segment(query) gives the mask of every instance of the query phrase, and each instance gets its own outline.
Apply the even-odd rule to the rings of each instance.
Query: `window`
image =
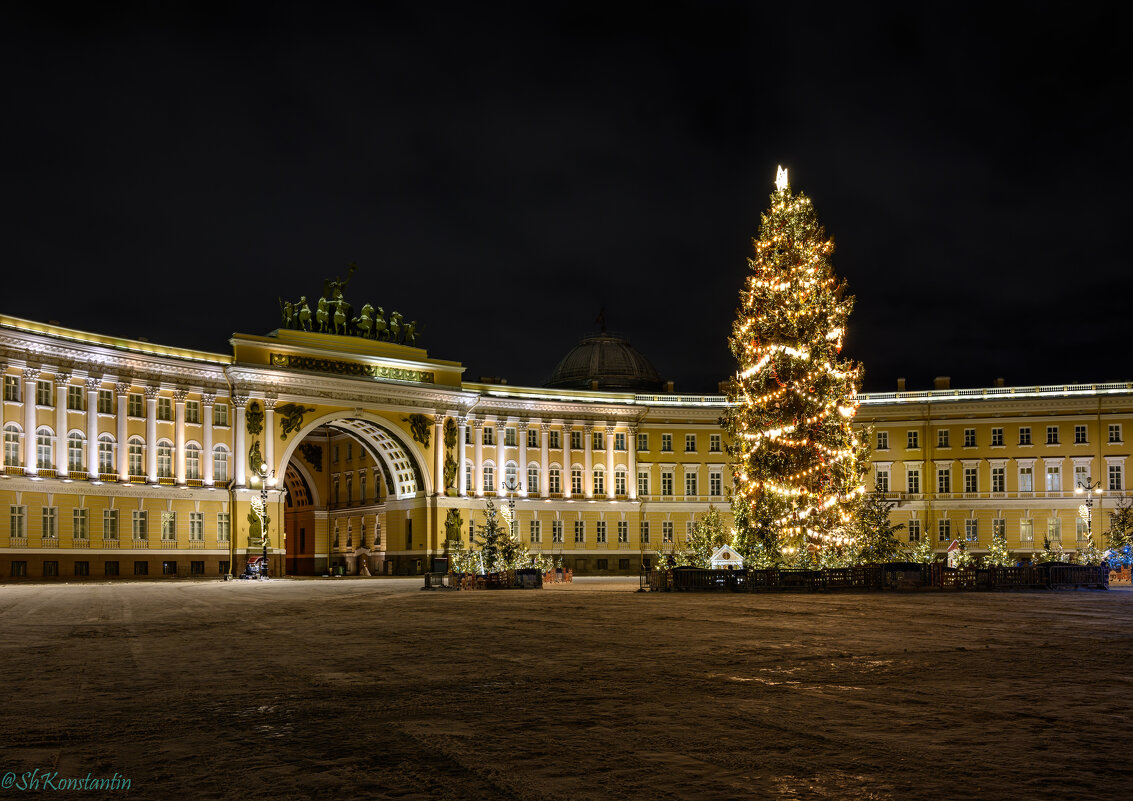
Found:
[[[82,434],[73,431],[67,438],[68,468],[69,471],[83,471],[83,451],[84,439]]]
[[[946,519],[942,519],[938,521],[938,541],[947,543],[951,541],[950,520]]]
[[[919,494],[920,490],[919,477],[919,469],[907,469],[907,492],[911,494]]]
[[[991,445],[994,447],[1002,447],[1004,444],[1004,429],[1001,427],[996,427],[991,429]]]
[[[474,491],[473,478],[473,471],[471,463],[466,463],[464,471],[464,483],[465,491]]]
[[[614,439],[614,448],[618,451],[626,451],[626,434],[623,432],[615,432]]]
[[[1031,427],[1020,427],[1019,432],[1019,445],[1028,446],[1032,444],[1031,437]]]
[[[877,450],[889,450],[889,443],[888,432],[882,431],[877,432]]]
[[[710,437],[709,452],[714,453],[722,452],[722,437],[718,434],[711,434]]]
[[[940,429],[938,432],[938,448],[950,448],[950,433],[948,429]]]
[[[549,471],[549,481],[548,492],[554,494],[561,494],[561,472],[559,468],[551,468]]]
[[[534,544],[537,544],[541,542],[541,536],[540,521],[536,520],[532,520],[529,524],[529,541]]]
[[[1076,524],[1076,539],[1080,544],[1084,544],[1090,539],[1090,527],[1086,520],[1079,517],[1075,518]]]
[[[18,376],[4,376],[4,401],[19,402],[20,398],[20,380]]]
[[[649,451],[648,440],[648,433],[637,433],[637,451]]]
[[[191,424],[200,424],[200,405],[199,401],[193,400],[188,400],[185,405],[185,422]]]
[[[527,446],[529,448],[539,448],[539,443],[538,439],[539,429],[534,427],[529,427],[526,432]]]
[[[217,446],[213,452],[213,474],[214,482],[219,483],[223,483],[228,481],[228,450],[223,446]]]
[[[27,577],[27,564],[26,560],[13,560],[11,563],[11,575],[14,577]]]
[[[673,472],[670,470],[665,470],[661,472],[662,490],[661,494],[664,496],[673,496]]]
[[[552,543],[563,543],[563,522],[560,520],[552,520]]]
[[[144,412],[143,395],[139,393],[132,393],[128,394],[127,411],[128,416],[133,417],[144,417]]]
[[[136,540],[144,540],[148,539],[148,527],[147,512],[144,510],[132,510],[132,537]]]
[[[1062,538],[1061,527],[1061,520],[1055,516],[1047,519],[1047,537],[1051,543],[1061,543]]]
[[[1087,444],[1087,425],[1074,425],[1074,444]]]
[[[579,469],[572,469],[571,474],[571,491],[572,495],[577,496],[582,494],[582,471]]]
[[[1028,518],[1020,520],[1020,541],[1026,543],[1033,543],[1034,539],[1033,530],[1033,520]]]
[[[143,476],[143,451],[144,447],[141,438],[134,437],[129,440],[128,447],[128,472],[130,476]]]
[[[615,470],[615,496],[623,496],[627,495],[627,476],[625,470]]]
[[[913,431],[907,431],[907,449],[919,449],[919,431],[911,430]]]
[[[1121,424],[1108,424],[1108,443],[1122,444]]]
[[[172,454],[173,452],[172,443],[167,440],[163,440],[158,442],[157,451],[157,465],[158,477],[163,478],[168,478],[172,477]]]
[[[42,530],[41,528],[42,537],[46,539],[55,539],[58,537],[57,518],[57,509],[54,507],[42,507]]]
[[[134,575],[148,575],[148,562],[144,561],[134,561]]]
[[[993,537],[997,537],[1003,539],[1006,537],[1006,518],[994,518],[992,522],[992,533]]]
[[[192,541],[203,541],[204,537],[203,532],[203,521],[204,515],[200,512],[191,512],[189,515],[189,539]]]
[[[964,447],[976,447],[976,432],[974,428],[964,429]]]
[[[49,429],[44,427],[37,430],[36,434],[37,466],[40,470],[52,468],[53,452],[52,443],[53,437]]]
[[[890,485],[889,480],[889,468],[876,468],[875,475],[875,491],[879,493],[885,494],[889,492]]]
[[[1001,466],[991,468],[991,491],[1000,493],[1005,492],[1005,468]]]
[[[114,405],[113,394],[112,390],[104,390],[100,389],[98,392],[97,410],[98,414],[113,414],[113,409]]]
[[[918,519],[912,519],[907,522],[908,540],[911,543],[919,542],[921,538],[921,521]]]
[[[218,542],[228,542],[230,539],[230,517],[229,513],[217,513],[217,538]]]
[[[196,445],[191,443],[186,446],[185,452],[186,470],[186,478],[192,480],[200,480],[200,448]]]
[[[640,523],[640,535],[642,544],[650,544],[650,526],[649,521],[643,519]]]
[[[104,575],[108,577],[117,577],[119,574],[119,561],[108,561],[104,563]]]
[[[717,497],[722,496],[722,470],[714,470],[709,472],[710,486],[710,495]]]
[[[534,495],[539,493],[539,489],[540,469],[537,467],[529,467],[527,473],[527,485],[526,489],[529,494]]]
[[[978,543],[978,521],[974,519],[965,519],[965,540],[969,543]]]
[[[115,509],[103,510],[103,540],[116,541],[119,539],[119,512]]]
[[[560,449],[561,445],[560,438],[560,432],[556,430],[548,431],[549,437],[549,449]]]
[[[46,577],[57,577],[59,574],[59,564],[57,560],[45,560],[43,563],[43,575]]]
[[[495,429],[492,427],[486,426],[482,428],[483,445],[494,445],[495,439]]]
[[[190,575],[197,576],[204,576],[204,560],[195,560],[190,562]]]
[[[12,505],[10,508],[10,536],[13,538],[22,538],[26,537],[25,517],[26,513],[26,507],[21,505]]]
[[[81,386],[68,386],[67,391],[67,409],[72,410],[81,411],[85,409],[84,388]]]
[[[596,540],[598,544],[603,544],[607,543],[607,526],[605,521],[600,520],[596,524]]]
[[[346,446],[346,461],[349,462],[353,460],[353,441],[348,439]]]
[[[617,524],[618,543],[628,543],[628,521],[620,520]]]
[[[513,427],[506,427],[504,431],[505,447],[516,447],[517,442],[516,429]]]
[[[4,427],[4,464],[7,466],[18,466],[20,463],[20,429],[16,426],[11,424]]]
[[[1059,431],[1058,426],[1047,426],[1046,431],[1046,444],[1051,445],[1055,445],[1059,444]]]
[[[662,441],[661,448],[662,452],[672,452],[672,435],[667,433],[660,436]]]
[[[638,484],[638,497],[649,496],[649,474],[648,470],[643,470],[638,472],[637,478]]]
[[[52,381],[40,380],[36,382],[37,389],[36,396],[36,404],[39,406],[52,406]]]
[[[504,488],[508,491],[514,491],[518,489],[518,469],[515,464],[510,463],[505,466],[504,483]]]
[[[938,486],[937,491],[940,493],[951,493],[950,479],[951,473],[951,468],[947,466],[945,467],[938,467],[937,471],[938,477]]]
[[[697,473],[689,471],[685,473],[685,495],[688,497],[694,497],[698,495],[698,488]]]
[[[1048,465],[1046,468],[1046,491],[1051,492],[1057,492],[1061,491],[1061,470],[1060,466]]]
[[[157,400],[157,419],[164,421],[169,421],[173,419],[172,408],[172,399],[167,397],[159,397]]]
[[[473,444],[472,436],[472,432],[473,426],[469,425],[466,425],[465,430],[465,444],[468,445]]]
[[[691,453],[696,452],[697,449],[696,434],[685,434],[685,453]]]
[[[593,493],[596,495],[601,495],[605,494],[605,490],[604,471],[600,470],[595,470],[593,476]]]
[[[1108,467],[1108,489],[1111,491],[1121,491],[1123,488],[1123,466],[1120,464],[1110,464]]]
[[[1020,466],[1019,471],[1019,492],[1033,492],[1033,471],[1031,466]]]
[[[482,469],[482,490],[486,492],[494,490],[494,467],[490,465],[484,465]]]
[[[576,520],[574,523],[574,543],[585,543],[585,536],[584,521]]]
[[[572,430],[570,433],[570,447],[574,450],[580,450],[582,447],[582,431]]]
[[[670,521],[662,521],[662,543],[673,543],[674,539],[674,524]]]
[[[74,576],[89,576],[89,561],[74,561]]]
[[[604,450],[604,436],[602,432],[598,431],[594,431],[592,434],[592,450]]]
[[[89,540],[88,522],[89,518],[89,510],[85,508],[78,508],[73,509],[72,532],[73,539],[78,540]]]
[[[177,573],[177,563],[173,560],[164,560],[162,563],[162,571],[163,575],[171,575],[175,576]]]
[[[597,564],[596,569],[601,570],[607,570],[609,569],[608,565],[609,559],[597,559],[596,562]]]
[[[213,406],[213,425],[216,427],[227,427],[229,424],[228,405],[224,403],[218,403]]]
[[[113,439],[109,434],[104,434],[99,437],[98,444],[98,469],[100,473],[109,474],[115,472],[114,463],[114,444]]]
[[[974,467],[964,467],[964,493],[978,493],[978,468]]]
[[[172,541],[176,540],[176,512],[170,511],[165,511],[161,513],[161,529],[160,536],[163,541]]]

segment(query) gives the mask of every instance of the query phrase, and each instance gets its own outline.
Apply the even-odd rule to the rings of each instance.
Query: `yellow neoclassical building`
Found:
[[[0,577],[52,577],[217,576],[240,571],[263,551],[257,508],[265,497],[271,574],[318,575],[332,572],[404,575],[445,568],[447,539],[459,531],[463,541],[484,515],[487,498],[514,506],[516,526],[531,550],[551,554],[580,573],[631,573],[684,540],[697,516],[714,504],[727,513],[731,475],[720,418],[724,397],[676,395],[626,340],[604,333],[584,339],[561,360],[545,388],[466,382],[459,362],[437,359],[421,348],[385,340],[281,328],[266,336],[234,334],[230,355],[172,348],[0,316],[0,359],[4,380],[4,468],[0,488]],[[1053,387],[1005,387],[864,394],[858,420],[873,429],[873,480],[898,502],[893,514],[911,539],[927,537],[941,550],[962,537],[978,552],[1001,527],[1011,550],[1027,555],[1049,538],[1073,552],[1086,534],[1074,485],[1101,481],[1093,506],[1096,542],[1100,512],[1125,494],[1126,431],[1133,418],[1133,383]]]

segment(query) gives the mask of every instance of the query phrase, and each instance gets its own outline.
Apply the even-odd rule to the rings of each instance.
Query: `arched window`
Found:
[[[144,444],[141,438],[135,436],[129,439],[128,444],[128,472],[130,476],[139,477],[144,476],[143,467]]]
[[[222,445],[219,445],[214,448],[213,455],[213,464],[214,468],[213,473],[214,482],[228,482],[228,459],[229,453],[226,447]]]
[[[526,490],[529,495],[534,495],[539,493],[540,489],[539,485],[540,473],[540,467],[536,464],[529,464],[527,471],[527,483]]]
[[[605,479],[604,470],[600,468],[595,468],[593,475],[593,493],[596,495],[605,495]]]
[[[627,474],[625,469],[617,469],[615,472],[615,495],[622,496],[627,495]]]
[[[4,462],[5,466],[20,466],[20,445],[21,431],[18,425],[10,424],[4,427]]]
[[[40,427],[36,433],[37,465],[38,469],[49,469],[53,467],[53,442],[54,438],[50,429],[46,427]]]
[[[192,480],[196,480],[200,479],[200,448],[194,443],[190,443],[186,445],[185,453],[186,467],[186,478]]]
[[[482,491],[489,492],[495,489],[494,481],[495,477],[495,469],[493,464],[484,464],[482,468]]]
[[[98,439],[98,469],[101,474],[110,474],[115,472],[114,461],[114,440],[112,436],[108,434],[101,434]]]
[[[172,443],[168,440],[159,440],[157,447],[157,473],[159,478],[171,478],[173,474],[172,469],[172,462],[173,448]]]
[[[516,464],[510,461],[505,467],[504,486],[506,492],[517,491],[519,487],[518,480],[518,473]]]
[[[68,435],[67,442],[68,466],[68,471],[83,471],[83,456],[84,436],[79,432],[72,432]]]

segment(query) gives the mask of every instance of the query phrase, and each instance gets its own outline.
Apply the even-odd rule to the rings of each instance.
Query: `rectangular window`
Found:
[[[593,475],[593,494],[600,496],[605,494],[604,477],[604,471],[595,471]]]
[[[472,436],[473,426],[469,424],[465,428],[465,444],[469,445],[473,444],[473,440]]]
[[[572,495],[577,496],[582,494],[582,471],[578,469],[573,469],[571,472],[571,482],[572,490],[571,488]]]
[[[628,543],[628,522],[623,520],[617,522],[617,527],[618,543]]]
[[[538,437],[539,433],[539,429],[534,427],[529,427],[526,432],[527,446],[529,448],[538,448],[539,444]]]
[[[1057,492],[1061,491],[1061,468],[1057,466],[1046,466],[1046,491],[1051,492]]]
[[[172,399],[167,397],[159,397],[157,403],[157,419],[164,421],[170,421],[173,419],[172,406]]]
[[[346,461],[349,462],[353,460],[353,441],[348,441],[347,444],[346,457]]]
[[[974,428],[964,429],[964,447],[976,447],[976,432]]]
[[[997,537],[1005,539],[1006,535],[1006,518],[994,518],[992,522],[992,533],[993,537]]]
[[[719,497],[722,496],[722,471],[717,470],[709,472],[710,484],[710,494],[715,497]]]
[[[67,391],[67,408],[70,410],[82,411],[85,407],[84,387],[80,386],[68,386]]]
[[[1004,445],[1004,429],[1001,427],[991,428],[991,445],[994,447],[1000,447]]]
[[[1123,490],[1123,466],[1119,464],[1110,464],[1108,467],[1108,489],[1111,491],[1119,491]]]
[[[139,576],[143,576],[148,575],[148,562],[140,560],[134,562],[134,575]]]
[[[108,577],[117,577],[119,574],[119,561],[108,561],[104,563],[104,575]]]
[[[605,437],[601,431],[591,431],[592,441],[592,450],[604,450]]]
[[[964,493],[978,493],[978,468],[974,467],[964,467]]]
[[[661,494],[664,496],[673,496],[673,472],[668,470],[665,471],[662,471],[661,477],[662,481],[662,489]]]
[[[10,536],[13,538],[26,538],[26,533],[25,520],[26,510],[26,506],[20,506],[12,505],[10,508]]]
[[[504,432],[505,446],[508,447],[517,447],[517,435],[515,427],[507,427]]]
[[[561,473],[559,468],[551,468],[549,471],[549,484],[548,491],[552,494],[561,494]]]
[[[907,431],[907,449],[919,449],[919,432],[915,430]]]
[[[47,560],[43,562],[43,575],[46,577],[57,577],[59,574],[59,564],[57,560]]]
[[[582,431],[572,430],[570,433],[570,437],[571,449],[576,450],[582,450]]]
[[[549,437],[549,449],[560,449],[561,445],[560,436],[560,432],[556,430],[548,431]]]
[[[1019,492],[1033,492],[1033,470],[1031,466],[1020,466],[1019,471]]]
[[[674,539],[674,524],[670,521],[662,521],[662,543],[673,543]]]
[[[889,450],[889,443],[888,432],[884,431],[879,431],[877,434],[877,450]]]
[[[1033,520],[1028,518],[1020,520],[1020,541],[1026,543],[1033,543],[1034,539],[1033,530]]]
[[[204,560],[195,560],[190,562],[190,575],[195,576],[204,576]]]
[[[11,575],[14,577],[27,577],[27,564],[26,560],[13,560],[11,563]]]
[[[574,543],[580,544],[585,542],[585,532],[584,521],[576,520],[574,523]]]
[[[649,451],[648,438],[648,433],[638,433],[637,438],[637,451]]]
[[[1074,425],[1074,444],[1087,444],[1087,425]]]
[[[36,382],[37,386],[36,403],[39,406],[52,406],[52,381],[40,380]]]
[[[168,511],[161,512],[161,539],[164,541],[172,541],[176,540],[176,512]]]
[[[563,521],[559,520],[552,520],[552,543],[563,543]]]
[[[607,527],[605,521],[598,521],[596,524],[596,543],[603,544],[607,543]]]
[[[1121,424],[1108,424],[1108,442],[1118,444],[1122,443],[1122,439]]]
[[[672,452],[672,435],[667,433],[661,435],[661,452]]]
[[[627,495],[627,477],[625,471],[619,470],[615,472],[615,496],[623,496]]]
[[[104,390],[100,389],[98,392],[98,407],[97,412],[100,414],[113,414],[114,408],[114,399],[112,390]]]
[[[20,398],[20,378],[17,376],[4,376],[4,401],[19,402]]]
[[[177,563],[173,560],[164,560],[162,563],[162,574],[174,576],[177,574]]]
[[[482,488],[484,492],[494,491],[494,466],[485,465],[482,469]]]
[[[950,433],[948,429],[940,429],[938,432],[938,448],[950,448]]]
[[[185,422],[191,424],[200,424],[200,405],[199,401],[193,400],[188,400],[185,405]]]
[[[626,434],[623,432],[615,432],[614,439],[614,446],[616,451],[626,451]]]
[[[650,526],[649,521],[643,519],[640,523],[640,536],[642,545],[650,543]]]
[[[921,537],[921,521],[918,519],[912,519],[907,522],[908,537],[909,543],[915,543],[920,541]]]
[[[540,489],[539,490],[540,469],[536,467],[529,467],[527,474],[527,486],[526,490],[529,495],[534,495],[539,493]]]
[[[938,467],[937,471],[938,475],[938,493],[951,493],[950,482],[951,471],[950,467]]]
[[[596,569],[601,570],[608,570],[608,559],[596,559]]]
[[[1047,426],[1046,431],[1046,444],[1051,445],[1055,445],[1059,444],[1059,431],[1058,426]]]
[[[685,439],[685,453],[693,453],[697,451],[696,434],[686,434]]]
[[[213,407],[213,425],[217,427],[227,427],[229,424],[228,405],[223,403],[216,403]]]
[[[485,426],[482,429],[482,437],[483,445],[494,446],[495,438],[495,430],[493,427]]]
[[[74,576],[89,576],[89,561],[76,561],[74,564]]]
[[[56,539],[58,536],[57,519],[57,509],[54,507],[44,507],[42,510],[42,537],[46,539]]]
[[[907,469],[907,492],[911,494],[919,494],[920,490],[919,477],[919,469]]]
[[[127,401],[127,416],[140,418],[145,416],[144,410],[143,395],[139,393],[129,393]]]
[[[978,543],[979,539],[978,534],[978,521],[974,519],[965,519],[965,540],[969,543]]]
[[[638,484],[638,497],[644,497],[649,495],[649,471],[639,471],[637,476]]]
[[[204,514],[200,512],[191,512],[189,515],[189,539],[192,541],[203,541],[204,537],[203,528],[203,524]]]
[[[119,538],[119,512],[115,509],[108,509],[103,512],[103,540],[117,541]]]
[[[946,519],[942,519],[938,521],[938,541],[941,542],[946,543],[951,541],[950,520]]]
[[[991,491],[1000,493],[1005,492],[1005,467],[991,467],[991,478],[992,486]]]
[[[714,453],[718,453],[722,452],[722,437],[718,434],[710,434],[709,452]]]
[[[72,537],[76,540],[85,540],[89,539],[88,521],[89,519],[89,510],[85,508],[77,508],[73,510],[73,518]]]
[[[532,520],[529,524],[529,539],[530,543],[537,544],[541,543],[541,534],[540,521],[536,520]]]
[[[685,495],[688,497],[694,497],[698,495],[698,487],[697,474],[694,472],[686,472],[685,475],[686,484],[685,489]]]
[[[136,540],[144,540],[148,539],[148,527],[147,512],[144,510],[132,510],[132,537]]]
[[[875,472],[875,491],[884,494],[889,492],[889,470],[886,468],[877,468]]]
[[[1032,444],[1031,437],[1031,427],[1020,427],[1019,432],[1019,445],[1028,446]]]
[[[1062,538],[1061,527],[1061,519],[1054,517],[1056,518],[1048,518],[1047,523],[1047,537],[1051,543],[1061,543]]]

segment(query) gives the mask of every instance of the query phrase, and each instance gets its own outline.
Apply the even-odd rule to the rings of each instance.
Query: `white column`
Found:
[[[540,497],[549,498],[549,436],[550,424],[541,422],[540,427],[540,468],[541,472]]]
[[[584,449],[583,496],[588,499],[593,498],[592,455],[592,438],[593,426],[587,425],[583,427],[584,437],[583,445]]]
[[[444,452],[443,433],[444,415],[438,411],[434,419],[433,437],[434,441],[434,478],[436,494],[442,497],[445,493],[444,476]]]
[[[636,438],[637,434],[637,427],[630,427],[627,434],[628,439],[627,444],[627,490],[629,501],[637,500]]]
[[[202,423],[202,456],[203,462],[202,469],[203,485],[210,486],[214,483],[213,444],[213,407],[215,400],[215,394],[203,394],[201,403],[203,416]]]
[[[467,496],[469,489],[466,485],[466,475],[465,471],[466,451],[467,419],[463,417],[458,418],[458,484],[460,496]]]
[[[613,425],[608,425],[605,430],[606,436],[606,493],[607,499],[614,499],[616,496],[615,478],[614,469],[615,464],[614,441],[615,434]]]
[[[175,409],[175,475],[177,485],[182,486],[186,485],[185,430],[185,410],[187,390],[178,389],[174,391]]]
[[[506,438],[507,420],[496,420],[496,488],[498,496],[505,496],[506,492],[505,487],[505,467],[507,459],[506,452]]]
[[[94,377],[89,377],[85,381],[86,391],[87,453],[87,468],[88,476],[92,479],[98,479],[98,417],[97,410],[98,390],[102,379]]]
[[[235,411],[233,446],[234,474],[235,483],[236,487],[246,487],[246,439],[245,406],[248,401],[248,396],[234,396],[231,398]]]
[[[572,471],[571,432],[572,424],[569,422],[564,422],[562,426],[564,469],[562,490],[564,498],[568,499],[572,497]]]
[[[67,393],[72,374],[64,372],[57,372],[55,376],[57,398],[55,416],[55,426],[56,430],[55,443],[55,462],[56,474],[60,476],[68,476],[69,466],[67,455]]]
[[[519,421],[517,425],[518,449],[518,493],[519,497],[527,497],[528,493],[527,480],[527,432],[529,425],[526,421]]]
[[[146,474],[148,483],[157,483],[157,431],[156,410],[159,388],[154,386],[147,386],[145,390],[146,400]]]
[[[474,429],[474,455],[473,476],[474,486],[471,491],[475,496],[483,496],[483,477],[482,473],[483,465],[483,441],[482,434],[483,420],[476,419],[471,421]]]
[[[129,482],[128,444],[127,446],[128,430],[128,397],[131,384],[127,382],[120,382],[116,384],[117,400],[117,436],[118,458],[118,470],[120,481]]]
[[[24,373],[25,384],[23,397],[24,407],[25,465],[25,473],[29,475],[36,475],[37,471],[36,448],[36,387],[37,379],[40,371],[35,368],[25,368]]]
[[[265,412],[264,425],[264,449],[262,455],[268,466],[269,474],[276,469],[274,450],[275,446],[274,427],[274,409],[277,403],[277,398],[265,398],[264,403]],[[282,475],[276,475],[276,487],[282,484]]]

